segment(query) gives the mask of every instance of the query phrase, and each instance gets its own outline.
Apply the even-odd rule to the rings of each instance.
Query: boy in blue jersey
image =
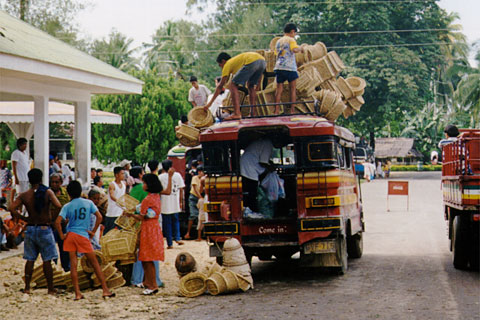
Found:
[[[102,217],[97,208],[92,201],[86,199],[80,198],[82,190],[81,184],[77,181],[71,181],[67,187],[67,192],[72,200],[62,208],[60,213],[56,221],[56,227],[60,237],[64,242],[64,251],[69,252],[71,267],[71,277],[75,292],[75,300],[83,299],[83,295],[81,294],[78,282],[77,263],[78,265],[77,252],[84,253],[94,269],[96,276],[100,280],[103,291],[103,298],[113,297],[116,295],[110,292],[107,286],[105,278],[100,266],[95,256],[94,251],[89,239],[94,236],[100,224]],[[67,234],[63,234],[61,226],[62,219],[69,220],[66,228]],[[93,230],[90,230],[91,214],[95,214],[96,220]]]

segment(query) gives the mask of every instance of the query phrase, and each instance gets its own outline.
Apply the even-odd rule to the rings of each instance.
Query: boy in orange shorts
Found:
[[[56,227],[60,237],[64,242],[64,251],[69,252],[71,267],[71,277],[75,292],[75,300],[83,299],[83,295],[81,294],[78,282],[77,263],[78,265],[77,253],[84,253],[94,269],[96,276],[100,280],[103,291],[103,298],[115,297],[115,294],[110,292],[107,286],[104,275],[95,256],[94,251],[89,239],[94,236],[100,224],[102,217],[97,208],[92,201],[81,198],[82,186],[78,181],[71,181],[67,187],[67,192],[72,200],[64,206],[56,220]],[[63,234],[61,226],[62,219],[69,220],[66,228],[67,234]],[[96,215],[96,222],[93,230],[90,230],[91,213]]]

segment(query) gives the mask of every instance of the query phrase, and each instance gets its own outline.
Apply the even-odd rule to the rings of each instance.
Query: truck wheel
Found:
[[[465,270],[468,266],[469,255],[468,254],[468,226],[465,220],[461,215],[456,215],[453,221],[452,238],[453,266],[457,269]]]
[[[471,227],[472,237],[472,250],[470,258],[470,265],[471,269],[476,271],[480,271],[480,235],[479,224],[477,223],[473,223]]]
[[[339,251],[338,253],[341,259],[341,265],[338,269],[338,273],[343,276],[346,272],[348,268],[348,259],[347,250],[346,239],[344,235],[343,237],[339,239],[340,242]]]
[[[363,237],[361,232],[360,232],[356,234],[348,237],[347,240],[347,248],[348,258],[352,258],[356,259],[361,257],[363,253]]]

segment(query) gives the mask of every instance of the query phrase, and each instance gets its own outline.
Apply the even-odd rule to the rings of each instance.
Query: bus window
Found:
[[[344,147],[339,144],[337,144],[337,157],[339,168],[345,168],[344,148]]]
[[[350,148],[346,148],[344,149],[345,153],[345,162],[347,170],[352,168],[352,152]]]
[[[209,173],[224,173],[235,172],[237,167],[237,161],[233,161],[237,156],[232,157],[232,149],[230,143],[222,143],[216,142],[214,143],[206,143],[202,144],[205,171]]]
[[[272,153],[272,161],[274,164],[281,165],[294,165],[295,163],[295,157],[294,144],[289,144],[280,148],[274,148],[273,152]]]
[[[308,160],[312,162],[321,161],[336,161],[336,157],[333,142],[313,142],[308,144]]]

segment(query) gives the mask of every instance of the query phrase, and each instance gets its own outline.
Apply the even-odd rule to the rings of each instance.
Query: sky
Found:
[[[106,37],[113,28],[126,35],[134,40],[133,47],[139,46],[145,42],[150,42],[151,37],[156,29],[165,21],[182,19],[197,22],[207,18],[207,14],[202,14],[195,11],[192,14],[186,15],[186,0],[90,0],[94,5],[80,14],[77,20],[79,24],[80,31],[85,35],[95,39]],[[457,12],[460,16],[458,23],[463,26],[463,32],[467,37],[470,44],[480,39],[480,20],[478,14],[480,11],[480,0],[440,0],[438,4],[449,12]],[[207,8],[207,11],[212,11],[212,8]]]

